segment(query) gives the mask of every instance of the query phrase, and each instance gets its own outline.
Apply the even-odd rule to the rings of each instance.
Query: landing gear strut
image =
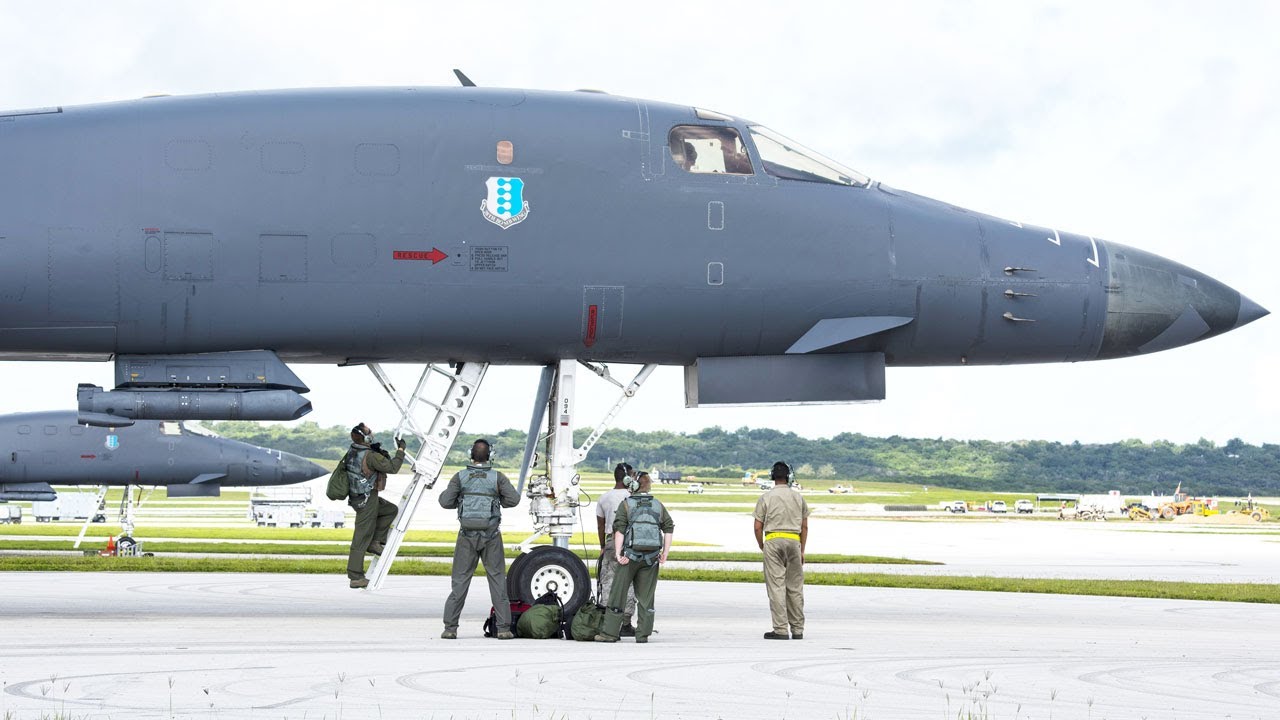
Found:
[[[653,364],[643,366],[629,384],[624,385],[612,378],[606,366],[580,363],[622,390],[619,399],[580,447],[575,447],[573,439],[578,361],[562,360],[544,371],[543,386],[553,385],[550,394],[540,390],[531,425],[531,439],[546,418],[546,473],[533,478],[527,489],[535,532],[518,546],[522,553],[513,563],[508,573],[508,592],[513,601],[530,602],[548,591],[554,591],[563,604],[566,615],[571,615],[590,595],[590,577],[584,562],[569,550],[570,541],[579,522],[579,477],[576,468],[657,366]],[[537,442],[530,442],[522,467],[520,485],[522,490]],[[533,541],[544,535],[550,535],[552,545],[533,548]]]

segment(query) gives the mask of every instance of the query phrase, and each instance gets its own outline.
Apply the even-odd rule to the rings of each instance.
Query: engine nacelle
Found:
[[[295,420],[311,411],[311,403],[299,394],[310,390],[273,352],[261,350],[177,355],[120,355],[115,360],[116,389],[109,391],[91,384],[79,384],[77,394],[80,423],[103,427],[129,426],[136,420]]]

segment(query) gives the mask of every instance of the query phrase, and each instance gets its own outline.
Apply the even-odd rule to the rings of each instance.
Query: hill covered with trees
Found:
[[[691,434],[662,431],[644,432],[617,429],[607,432],[580,468],[608,472],[612,463],[624,460],[638,467],[676,469],[706,477],[739,477],[746,471],[764,471],[778,458],[791,462],[799,479],[881,480],[994,491],[1047,491],[1093,493],[1116,489],[1127,495],[1168,494],[1179,484],[1194,494],[1235,495],[1280,495],[1280,444],[1249,445],[1235,438],[1220,447],[1207,439],[1191,444],[1129,440],[1106,444],[904,438],[897,436],[881,438],[849,433],[814,440],[779,430],[711,427]],[[289,426],[233,421],[208,424],[209,428],[225,436],[310,457],[337,460],[348,446],[347,427],[322,427],[310,422]],[[496,433],[467,433],[448,458],[451,464],[463,464],[470,439],[484,436],[494,442],[500,465],[517,465],[525,442],[523,431],[511,429]],[[591,430],[583,428],[575,437],[580,445]]]

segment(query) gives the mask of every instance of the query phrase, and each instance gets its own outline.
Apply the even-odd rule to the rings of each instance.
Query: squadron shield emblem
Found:
[[[524,184],[522,179],[514,177],[491,177],[486,180],[487,196],[482,202],[481,210],[485,219],[497,225],[504,230],[523,221],[529,214],[529,204],[523,197]]]
[[[120,444],[118,436],[114,434],[108,434],[105,440],[105,447],[110,450],[114,450],[119,448]]]

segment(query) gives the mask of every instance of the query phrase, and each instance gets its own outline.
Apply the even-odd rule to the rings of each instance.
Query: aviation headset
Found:
[[[793,473],[790,465],[783,461],[778,461],[771,467],[770,478],[773,480],[781,479],[785,477],[790,485],[793,480]]]
[[[492,462],[494,458],[494,451],[492,443],[486,439],[482,438],[477,438],[473,443],[469,456],[472,461],[479,462]],[[487,450],[487,457],[483,461],[475,457],[475,446],[478,444],[483,444]]]
[[[366,425],[362,421],[352,428],[351,433],[353,438],[357,437],[361,438],[363,444],[369,444],[372,442],[373,438],[372,434],[365,432]]]
[[[632,465],[624,462],[620,462],[615,467],[614,471],[615,481],[626,484],[625,480],[630,477],[634,477],[636,474]]]
[[[628,491],[633,494],[639,492],[641,485],[639,478],[642,475],[647,476],[647,473],[637,473],[628,476],[625,482],[625,485]]]

